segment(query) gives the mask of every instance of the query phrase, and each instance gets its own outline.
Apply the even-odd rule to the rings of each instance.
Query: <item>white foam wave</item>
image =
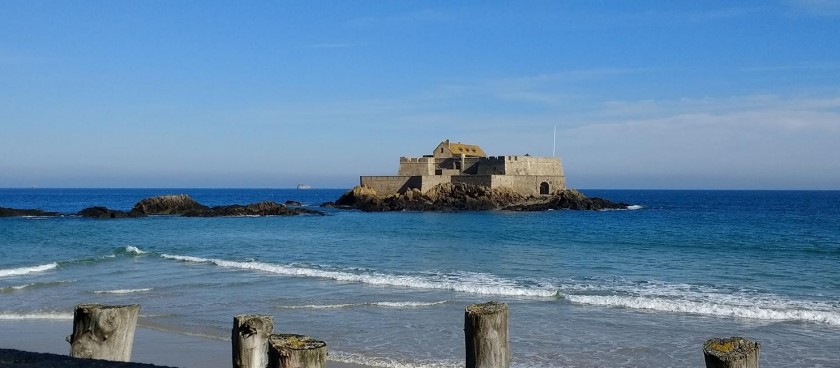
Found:
[[[463,367],[463,362],[453,361],[419,360],[414,360],[400,359],[381,357],[373,357],[365,356],[360,354],[337,351],[330,351],[329,360],[344,363],[361,365],[373,367],[402,368],[450,368]]]
[[[521,296],[536,297],[552,297],[557,295],[556,288],[517,285],[514,281],[483,273],[464,272],[449,274],[435,274],[429,273],[409,275],[388,274],[370,271],[359,273],[286,265],[282,265],[251,261],[247,262],[240,262],[215,259],[209,259],[187,256],[161,254],[161,257],[186,262],[214,264],[220,267],[262,271],[286,276],[309,277],[329,279],[346,282],[356,282],[375,285],[430,289],[441,289],[467,293],[487,295]]]
[[[136,293],[147,292],[152,290],[152,288],[140,288],[136,289],[121,289],[111,290],[97,291],[93,291],[93,293],[98,294],[125,294]]]
[[[131,254],[138,255],[147,254],[147,252],[135,246],[129,245],[124,248],[124,249],[126,253]]]
[[[438,305],[446,303],[445,299],[444,301],[432,302],[380,302],[368,303],[371,305],[392,308],[415,308],[431,306]]]
[[[58,285],[72,281],[53,281],[51,282],[38,282],[21,285],[10,286],[6,287],[0,288],[0,292],[11,291],[21,290],[29,288],[45,287]]]
[[[10,312],[0,312],[0,320],[73,320],[73,313],[48,312],[19,313]]]
[[[638,210],[643,208],[643,206],[639,205],[630,205],[626,207],[626,209],[631,210]]]
[[[279,308],[288,309],[334,309],[372,306],[373,307],[398,308],[398,309],[405,308],[419,308],[443,304],[448,301],[429,302],[412,302],[408,301],[404,302],[375,302],[355,303],[333,304],[318,304],[306,305],[284,306],[279,306]]]
[[[46,271],[56,268],[58,264],[54,262],[53,263],[36,266],[15,268],[9,269],[0,269],[0,277],[17,276]]]
[[[676,300],[664,298],[631,296],[565,295],[566,299],[574,303],[603,306],[682,313],[753,319],[787,321],[799,321],[825,323],[826,324],[840,326],[840,312],[827,310],[815,310],[784,308],[770,308],[765,306],[749,305],[745,303],[737,305],[712,301]]]

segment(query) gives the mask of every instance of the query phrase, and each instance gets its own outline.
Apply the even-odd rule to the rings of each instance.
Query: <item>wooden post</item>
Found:
[[[508,331],[508,305],[493,301],[486,303],[469,305],[465,311],[465,326],[466,368],[507,368],[510,364],[510,357]]]
[[[707,368],[758,368],[759,352],[760,344],[741,337],[731,337],[722,339],[716,338],[710,339],[706,341],[703,347],[705,362]]]
[[[234,368],[265,368],[268,363],[268,337],[273,333],[274,325],[272,316],[256,315],[238,315],[234,317],[231,340],[232,342],[232,359]]]
[[[269,368],[326,368],[327,347],[325,342],[313,339],[307,336],[292,334],[273,334],[269,339]]]
[[[140,309],[140,305],[110,306],[95,304],[82,304],[76,306],[74,311],[73,334],[66,339],[71,345],[70,356],[78,358],[97,359],[129,362],[131,356],[136,325]]]

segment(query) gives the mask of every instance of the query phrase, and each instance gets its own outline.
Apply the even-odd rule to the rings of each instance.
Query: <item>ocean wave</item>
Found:
[[[282,306],[278,306],[279,308],[286,309],[336,309],[362,307],[378,307],[402,309],[405,308],[420,308],[443,304],[448,301],[429,302],[413,302],[409,301],[403,302],[373,302],[355,303],[333,304],[320,304],[304,305]]]
[[[32,273],[42,272],[56,268],[59,265],[55,262],[52,263],[35,266],[6,269],[0,269],[0,277],[16,276],[29,274]]]
[[[612,295],[608,296],[590,295],[566,295],[565,299],[573,303],[612,307],[619,307],[635,309],[714,316],[766,320],[816,322],[840,326],[840,312],[829,310],[801,309],[787,308],[782,307],[776,308],[760,305],[756,305],[755,301],[745,300],[735,303],[728,303],[717,301],[705,301],[635,296],[618,296]]]
[[[638,210],[643,208],[643,206],[639,205],[630,205],[626,207],[626,209],[631,210]]]
[[[0,320],[73,320],[73,313],[49,312],[30,312],[26,313],[4,312],[0,312]]]
[[[445,273],[389,274],[378,272],[351,272],[347,270],[329,270],[312,267],[306,267],[265,263],[253,261],[243,262],[165,254],[161,254],[162,258],[194,263],[205,263],[227,268],[234,268],[248,270],[255,270],[288,276],[320,278],[346,282],[356,282],[373,285],[429,289],[441,289],[474,294],[512,296],[539,297],[553,297],[557,295],[557,289],[548,287],[521,285],[512,280],[501,278],[491,274],[470,272]]]
[[[38,282],[21,285],[11,286],[0,288],[0,292],[9,292],[33,288],[38,288],[54,286],[59,285],[70,282],[72,281],[54,281],[52,282]]]
[[[459,361],[437,360],[416,360],[400,359],[381,357],[371,357],[360,354],[337,351],[330,351],[328,360],[349,364],[354,364],[375,367],[398,368],[450,368],[463,367],[463,362]]]
[[[121,289],[111,290],[97,291],[93,291],[93,293],[98,294],[123,294],[138,293],[147,292],[152,290],[152,288],[140,288],[136,289]]]
[[[147,254],[149,253],[135,246],[129,245],[119,249],[118,251],[122,253],[134,255],[140,255]]]

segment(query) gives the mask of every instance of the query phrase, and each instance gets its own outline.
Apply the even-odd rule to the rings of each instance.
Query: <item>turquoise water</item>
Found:
[[[142,304],[141,326],[226,339],[234,314],[257,313],[273,315],[278,331],[308,334],[329,342],[331,359],[381,366],[455,367],[463,364],[463,307],[492,299],[509,303],[513,365],[521,367],[600,366],[703,366],[701,347],[706,338],[741,335],[761,341],[763,366],[840,366],[836,345],[840,346],[840,192],[771,191],[612,191],[583,192],[640,206],[637,210],[594,212],[365,213],[329,209],[326,217],[206,218],[153,217],[136,219],[97,220],[74,218],[0,218],[0,319],[69,319],[75,304],[90,302]],[[313,206],[338,197],[344,190],[134,189],[0,189],[0,206],[74,212],[95,204],[126,210],[143,197],[184,192],[207,205],[294,200]]]

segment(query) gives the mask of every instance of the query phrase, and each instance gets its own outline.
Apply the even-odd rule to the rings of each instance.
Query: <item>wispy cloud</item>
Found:
[[[656,72],[655,68],[591,68],[560,71],[553,73],[549,73],[512,77],[479,79],[453,82],[444,84],[423,94],[424,98],[443,100],[482,98],[502,101],[521,102],[546,106],[554,106],[570,99],[576,99],[580,97],[566,88],[572,84],[579,85],[586,82],[602,81],[621,76]]]
[[[840,141],[840,96],[816,97],[798,97],[761,95],[711,99],[659,101],[644,101],[608,104],[628,114],[624,116],[614,116],[596,123],[586,123],[558,131],[558,144],[567,164],[567,172],[583,187],[620,186],[633,186],[633,180],[642,180],[645,187],[680,188],[808,188],[837,189],[840,182],[840,162],[826,158],[840,157],[840,146],[833,142]],[[643,113],[634,114],[636,108]],[[600,121],[595,115],[591,120]]]

